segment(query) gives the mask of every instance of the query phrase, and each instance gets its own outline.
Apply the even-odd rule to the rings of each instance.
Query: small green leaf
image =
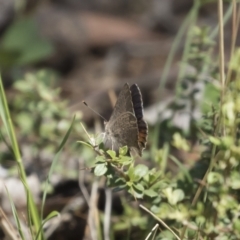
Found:
[[[219,173],[215,172],[210,172],[208,176],[207,181],[209,184],[217,184],[215,183],[223,184],[224,182],[223,176]]]
[[[106,161],[104,157],[102,156],[98,156],[95,158],[97,163],[105,163]]]
[[[215,137],[210,136],[209,138],[210,142],[211,142],[215,145],[217,146],[221,144],[221,140]]]
[[[112,150],[108,150],[107,152],[109,156],[113,159],[117,158],[116,157],[116,152]]]
[[[132,187],[133,183],[132,181],[128,181],[127,183],[126,181],[126,185],[130,187]]]
[[[97,164],[94,170],[94,174],[97,176],[101,176],[105,174],[107,171],[107,167],[105,163],[101,163],[103,164]]]
[[[144,191],[144,195],[151,197],[156,197],[158,195],[157,191],[156,193],[153,189],[147,189]]]
[[[172,141],[173,146],[174,146],[179,149],[181,149],[185,151],[189,151],[190,148],[188,143],[186,139],[185,139],[178,133],[174,133],[173,138],[173,143]]]
[[[176,205],[176,203],[177,203],[182,200],[183,200],[184,196],[184,192],[180,189],[177,189],[173,190],[173,189],[169,187],[169,188],[164,189],[163,191],[165,194],[167,198],[169,203],[172,205]]]
[[[236,229],[239,233],[240,231],[240,220],[239,219],[235,219],[233,223],[233,225],[234,229]]]
[[[21,112],[23,113],[19,113],[16,117],[16,119],[18,123],[21,128],[23,133],[26,134],[30,132],[32,130],[33,126],[33,121],[31,116],[27,113]]]
[[[131,164],[133,160],[131,157],[125,156],[120,156],[120,158],[116,161],[118,162],[125,166]]]
[[[162,180],[160,181],[161,180],[158,181],[154,184],[152,186],[153,189],[164,189],[168,187],[170,185],[168,183]]]
[[[155,205],[153,205],[150,209],[152,212],[156,214],[160,212],[160,207]]]
[[[18,80],[20,81],[16,81],[14,84],[14,88],[19,91],[27,93],[25,92],[30,92],[34,89],[31,88],[33,88],[31,84],[26,84],[26,81],[22,80]]]
[[[142,184],[138,183],[137,184],[133,184],[133,187],[141,192],[145,191],[144,190],[144,188]]]
[[[132,187],[131,187],[128,192],[132,194],[134,197],[135,198],[142,198],[143,196],[143,194],[141,190],[140,193],[137,189],[137,191]]]
[[[134,167],[135,166],[131,165],[128,170],[128,175],[130,179],[130,180],[134,180],[134,175],[135,177],[134,172]]]
[[[142,164],[137,165],[134,169],[134,174],[136,179],[139,179],[145,176],[148,172],[148,167]]]
[[[230,181],[229,182],[231,183],[229,183],[233,190],[234,189],[240,189],[240,177],[238,172],[232,172],[230,177]]]
[[[128,147],[126,146],[119,148],[119,154],[123,156],[125,156],[126,155],[128,151]]]
[[[172,205],[176,205],[176,204],[184,199],[184,192],[180,189],[175,189],[172,194],[172,197],[170,202]]]
[[[226,136],[222,137],[222,143],[225,147],[230,148],[233,144],[234,146],[234,141],[232,137],[230,136]]]

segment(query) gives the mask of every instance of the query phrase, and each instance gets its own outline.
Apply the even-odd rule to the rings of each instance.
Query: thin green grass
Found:
[[[13,215],[17,228],[18,232],[22,239],[22,240],[26,240],[25,239],[22,229],[21,224],[19,220],[18,214],[12,199],[10,194],[9,193],[8,189],[6,187],[6,190],[8,197],[9,198],[12,211]]]
[[[192,40],[192,36],[191,31],[188,31],[187,35],[184,49],[183,54],[181,61],[182,65],[181,63],[178,77],[176,82],[175,93],[177,97],[180,93],[180,87],[181,81],[185,73],[186,69],[185,62],[186,64],[189,55],[190,49],[190,45]],[[200,0],[195,0],[194,3],[194,4],[189,14],[188,29],[190,29],[194,26],[196,25],[197,17],[198,19],[198,14],[201,4],[200,5]]]
[[[47,195],[47,191],[51,176],[55,168],[59,158],[64,146],[65,145],[74,125],[75,117],[74,116],[70,126],[66,134],[63,139],[58,148],[55,156],[52,163],[45,185],[46,186],[44,190],[41,209],[41,220],[40,220],[37,208],[33,200],[33,196],[32,195],[26,180],[26,174],[23,165],[22,160],[19,149],[10,114],[2,82],[0,78],[0,116],[2,120],[5,131],[7,135],[7,139],[3,137],[2,131],[1,133],[2,137],[7,145],[12,151],[18,166],[19,173],[19,177],[24,185],[26,196],[27,202],[28,224],[31,233],[32,239],[44,239],[43,228],[44,224],[50,219],[58,215],[55,211],[51,213],[43,220],[43,210]],[[24,235],[22,231],[19,219],[14,204],[11,199],[11,197],[8,192],[8,194],[12,208],[13,215],[20,235],[22,239],[25,239]],[[31,227],[33,223],[34,228]],[[8,138],[10,142],[8,144]]]
[[[40,226],[40,219],[38,213],[37,208],[34,202],[33,197],[30,191],[29,191],[29,187],[26,180],[26,175],[23,164],[16,137],[11,117],[9,110],[5,93],[1,77],[0,78],[0,117],[3,123],[4,128],[7,134],[13,153],[18,166],[19,174],[24,186],[26,194],[29,192],[29,209],[30,214],[32,221],[33,219],[34,230],[37,232]]]
[[[48,189],[48,187],[50,183],[50,179],[54,170],[56,166],[60,155],[63,149],[64,145],[65,145],[70,134],[72,130],[74,124],[75,118],[75,116],[74,116],[70,126],[60,145],[59,146],[57,151],[50,168],[45,184],[44,189],[42,202],[41,211],[41,218],[43,221],[43,211],[47,195]]]

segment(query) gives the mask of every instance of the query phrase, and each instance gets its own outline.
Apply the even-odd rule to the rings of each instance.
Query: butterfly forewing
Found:
[[[130,112],[134,114],[133,106],[131,98],[131,94],[130,89],[128,84],[126,83],[123,88],[119,94],[118,98],[115,105],[113,112],[108,123],[109,123],[113,120],[114,120],[118,117],[123,113],[128,112]]]

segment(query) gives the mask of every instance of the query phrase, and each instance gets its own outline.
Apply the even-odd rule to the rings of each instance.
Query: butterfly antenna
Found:
[[[82,103],[96,114],[102,118],[106,123],[108,121],[100,114],[93,109],[89,106],[88,105],[85,101],[82,101]]]

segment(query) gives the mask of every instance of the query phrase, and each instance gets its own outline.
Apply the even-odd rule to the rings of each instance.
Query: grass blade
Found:
[[[43,210],[45,203],[47,195],[47,191],[50,181],[51,176],[53,172],[58,161],[60,155],[64,146],[65,145],[70,134],[72,130],[74,124],[75,118],[77,116],[74,116],[70,126],[60,145],[57,150],[57,152],[54,158],[51,166],[46,180],[45,183],[44,191],[43,196],[41,210],[41,219],[43,219]]]
[[[12,121],[9,110],[5,93],[3,86],[2,80],[0,75],[0,116],[3,122],[5,129],[10,140],[11,147],[13,151],[16,162],[17,162],[20,175],[20,177],[24,185],[26,193],[29,192],[29,205],[31,216],[32,219],[36,230],[38,230],[40,226],[40,222],[38,213],[37,208],[33,200],[33,198],[26,181],[26,175],[18,145],[17,140],[13,126]]]
[[[13,217],[14,217],[18,232],[22,239],[25,240],[24,234],[23,234],[21,226],[17,212],[15,206],[11,197],[6,186],[5,187],[6,191],[9,199],[13,215]]]

